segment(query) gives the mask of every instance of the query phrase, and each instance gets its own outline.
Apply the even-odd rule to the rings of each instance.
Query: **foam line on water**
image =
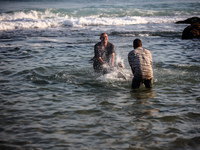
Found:
[[[32,10],[25,12],[26,11],[21,11],[10,13],[1,13],[0,16],[0,30],[5,30],[24,29],[43,28],[67,26],[72,27],[96,26],[107,26],[112,25],[116,26],[127,25],[139,24],[158,23],[172,23],[182,19],[186,19],[188,17],[184,16],[176,16],[172,17],[168,16],[156,16],[152,17],[138,16],[134,16],[114,17],[110,16],[106,17],[90,16],[74,17],[70,17],[66,14],[62,14],[59,12],[54,13],[49,10],[41,11]]]

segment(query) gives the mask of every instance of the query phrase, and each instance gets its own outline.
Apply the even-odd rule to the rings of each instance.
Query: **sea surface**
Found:
[[[0,150],[7,150],[109,150],[200,150],[200,39],[181,40],[182,32],[189,24],[175,24],[176,21],[184,20],[191,17],[200,17],[200,0],[195,0],[74,0],[1,0],[0,5]],[[131,72],[127,57],[128,53],[133,49],[132,43],[135,38],[140,38],[143,43],[143,47],[151,51],[153,59],[154,85],[151,90],[142,88],[132,91],[131,86]],[[117,69],[108,74],[102,75],[94,72],[91,59],[94,55],[94,46],[99,40],[100,34],[105,32],[108,34],[109,41],[115,45],[116,56],[115,64],[122,63],[125,68],[121,71],[126,78],[119,78]]]

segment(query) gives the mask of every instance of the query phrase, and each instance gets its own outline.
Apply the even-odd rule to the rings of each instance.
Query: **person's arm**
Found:
[[[134,72],[135,72],[132,66],[131,65],[131,69],[134,76]]]
[[[131,55],[131,53],[129,53],[128,56],[128,61],[131,68],[131,70],[134,76],[134,71],[135,73],[133,66],[133,61]]]
[[[115,57],[115,47],[111,42],[111,58],[112,56],[111,61],[111,67],[115,66],[114,65]]]
[[[112,53],[112,57],[111,66],[114,66],[115,54],[116,53]]]
[[[99,53],[99,49],[97,43],[94,47],[94,51],[95,55],[96,58],[100,60],[99,61],[103,64],[104,62]]]
[[[99,56],[99,60],[103,63],[104,63],[103,59],[100,57]]]
[[[153,59],[152,61],[152,56],[150,52],[150,62],[152,67],[152,63]]]

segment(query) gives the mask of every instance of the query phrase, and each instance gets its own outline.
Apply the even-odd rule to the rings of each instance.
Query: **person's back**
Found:
[[[139,47],[141,48],[137,48],[129,53],[128,58],[129,58],[129,62],[134,69],[135,70],[134,75],[135,78],[138,79],[151,79],[153,77],[152,64],[152,57],[150,51],[146,49]]]
[[[131,67],[132,71],[134,75],[134,77],[132,83],[132,88],[139,88],[141,83],[144,83],[146,88],[148,88],[152,87],[153,82],[153,78],[152,61],[152,56],[150,51],[146,49],[142,48],[142,45],[141,40],[137,39],[135,39],[133,44],[134,48],[128,55],[128,60]]]

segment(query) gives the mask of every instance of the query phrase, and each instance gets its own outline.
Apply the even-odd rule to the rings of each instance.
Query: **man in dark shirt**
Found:
[[[96,72],[100,72],[104,71],[104,66],[107,65],[110,67],[114,66],[115,52],[114,45],[112,43],[108,42],[108,35],[106,33],[102,33],[100,37],[100,39],[101,41],[96,44],[95,43],[94,50],[94,58],[93,67]]]

